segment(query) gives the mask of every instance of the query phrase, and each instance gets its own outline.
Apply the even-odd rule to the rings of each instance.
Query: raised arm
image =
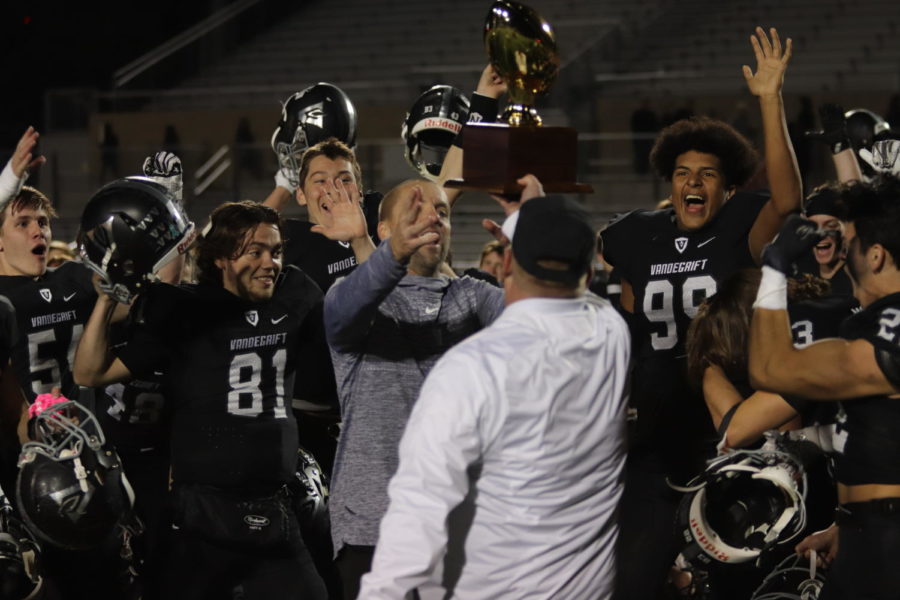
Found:
[[[763,247],[774,237],[787,215],[800,210],[802,203],[802,187],[799,169],[788,134],[783,101],[781,93],[785,72],[792,53],[792,41],[788,37],[784,49],[775,27],[770,29],[771,41],[762,28],[758,27],[751,41],[757,63],[756,73],[746,64],[742,68],[749,89],[759,100],[764,133],[765,163],[772,197],[760,212],[750,232],[748,240],[751,254],[759,265]]]
[[[33,153],[40,135],[33,127],[29,127],[20,139],[12,156],[0,175],[0,209],[17,195],[27,178],[30,171],[38,167],[46,162],[46,158],[41,155],[34,157]]]
[[[823,232],[816,230],[815,223],[793,215],[785,224],[775,241],[765,248],[763,273],[752,317],[749,348],[749,374],[754,388],[781,394],[795,395],[812,400],[838,400],[868,396],[897,394],[897,390],[887,379],[878,364],[875,349],[868,341],[861,339],[851,341],[840,339],[823,340],[800,349],[794,348],[787,311],[786,275],[797,258],[805,253],[822,238]]]
[[[314,225],[310,230],[332,240],[350,243],[358,264],[364,263],[374,251],[375,247],[367,231],[367,225],[361,202],[362,198],[357,185],[353,184],[344,184],[339,178],[336,183],[329,179],[321,189],[317,189],[316,193],[326,194],[333,199],[330,205],[331,221],[329,225]],[[298,195],[303,195],[302,191],[298,190]]]
[[[118,303],[104,293],[100,293],[92,313],[84,329],[77,348],[73,368],[73,376],[76,384],[88,387],[98,387],[132,379],[129,369],[117,358],[113,357],[110,351],[108,330],[117,310]]]
[[[819,107],[819,113],[822,129],[818,131],[810,131],[805,133],[806,137],[819,142],[827,146],[831,154],[838,181],[844,183],[862,180],[861,170],[847,133],[843,107],[837,104],[826,103]]]
[[[482,72],[476,90],[471,99],[468,123],[489,122],[496,121],[498,110],[498,100],[506,91],[506,85],[489,63]],[[445,156],[437,183],[442,186],[449,179],[457,179],[463,177],[463,162],[462,133],[461,131]],[[451,208],[462,191],[454,188],[444,188]]]
[[[423,198],[420,186],[411,186],[400,192],[408,195],[398,200],[393,210],[397,215],[389,238],[385,239],[366,261],[329,289],[325,299],[324,315],[327,339],[330,346],[338,350],[350,350],[366,336],[380,304],[407,272],[407,265],[412,255],[423,245],[437,240],[439,234],[425,231],[432,227],[437,217],[434,213],[422,213]]]

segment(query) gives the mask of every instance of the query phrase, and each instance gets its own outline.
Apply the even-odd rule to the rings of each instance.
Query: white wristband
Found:
[[[15,198],[19,193],[27,178],[27,169],[24,175],[20,178],[15,175],[12,166],[11,159],[0,174],[0,210],[5,207],[7,203]]]
[[[296,187],[292,185],[288,177],[284,173],[282,169],[279,169],[276,173],[274,178],[276,186],[282,188],[286,190],[293,196],[296,192]]]
[[[787,279],[785,275],[779,271],[769,266],[762,266],[762,275],[756,299],[752,308],[760,308],[770,310],[787,310]]]

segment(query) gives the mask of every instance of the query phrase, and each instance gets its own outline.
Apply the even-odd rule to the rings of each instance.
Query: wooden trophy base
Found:
[[[445,182],[445,187],[467,190],[478,190],[494,194],[517,194],[523,189],[515,180],[529,173],[535,175],[541,182],[546,193],[589,193],[594,190],[590,185],[576,182],[577,152],[577,133],[573,128],[553,127],[511,127],[505,124],[488,123],[466,124],[463,140],[463,179],[452,179]]]

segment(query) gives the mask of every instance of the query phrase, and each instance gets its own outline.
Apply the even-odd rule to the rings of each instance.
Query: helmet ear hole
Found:
[[[440,173],[445,156],[460,130],[469,118],[469,101],[458,89],[444,85],[437,85],[424,92],[412,105],[401,128],[401,137],[405,143],[405,157],[410,166],[422,176],[431,180],[436,180]]]

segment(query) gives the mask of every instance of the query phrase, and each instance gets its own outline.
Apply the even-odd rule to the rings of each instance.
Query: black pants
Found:
[[[340,575],[345,600],[355,600],[359,594],[361,577],[370,571],[375,549],[375,546],[359,546],[345,545],[340,551],[336,560],[336,564]]]
[[[666,484],[663,473],[637,461],[631,461],[626,466],[626,475],[624,491],[619,507],[619,519],[620,531],[616,548],[617,572],[614,599],[619,600],[655,600],[663,597],[668,570],[684,543],[677,539],[675,533],[675,518],[680,496]]]
[[[171,537],[171,542],[165,575],[162,597],[171,600],[231,600],[238,598],[245,600],[268,600],[277,598],[287,600],[327,600],[327,592],[306,549],[300,543],[294,553],[275,555],[260,555],[221,547],[181,531],[175,531]]]
[[[838,512],[839,536],[838,554],[830,570],[819,600],[895,600],[900,597],[900,497],[845,505],[849,514],[843,511]]]

